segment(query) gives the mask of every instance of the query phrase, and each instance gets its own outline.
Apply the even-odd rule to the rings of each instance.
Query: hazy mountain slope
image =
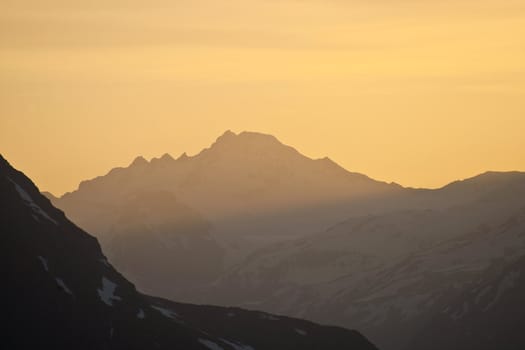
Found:
[[[407,348],[412,350],[421,349],[465,349],[496,350],[501,349],[516,350],[525,348],[525,335],[523,328],[525,317],[524,297],[525,293],[525,257],[511,263],[504,262],[496,265],[474,282],[469,284],[459,296],[441,303],[435,309],[432,317],[420,323],[415,338]]]
[[[445,210],[413,210],[351,219],[334,227],[326,232],[298,240],[271,246],[257,252],[233,269],[217,282],[206,300],[225,304],[247,305],[268,311],[309,318],[314,320],[359,328],[384,349],[396,349],[403,345],[413,333],[416,319],[431,310],[432,305],[444,295],[461,291],[463,286],[474,280],[497,261],[517,258],[525,253],[525,214],[525,182],[519,177],[510,182],[510,187],[500,187],[499,191],[489,191],[472,202],[453,206]]]
[[[59,199],[50,197],[55,205],[64,210],[69,217],[83,228],[96,235],[108,257],[142,289],[162,296],[191,301],[195,298],[192,287],[206,286],[219,277],[224,267],[240,261],[254,249],[275,242],[321,230],[348,216],[349,211],[368,212],[370,207],[363,202],[376,198],[395,197],[402,189],[398,186],[375,181],[363,175],[346,171],[328,159],[312,160],[280,142],[272,136],[247,132],[236,135],[227,131],[211,147],[192,157],[182,156],[175,160],[168,155],[148,162],[139,156],[129,167],[112,169],[106,176],[82,182],[76,192],[66,194]],[[185,282],[183,286],[173,286],[172,279]]]
[[[171,192],[151,192],[147,193],[138,193],[127,200],[114,214],[115,222],[108,235],[101,236],[102,244],[115,267],[130,277],[141,291],[163,295],[176,295],[183,297],[184,292],[215,278],[222,270],[223,250],[209,233],[210,225],[202,216],[188,207],[178,202]],[[178,283],[166,283],[168,278],[183,281],[183,287]]]
[[[324,348],[376,349],[356,332],[334,327],[323,327],[304,321],[236,309],[179,304],[142,295],[106,261],[96,240],[73,224],[42,195],[30,180],[0,157],[0,235],[2,251],[0,268],[3,278],[1,305],[4,316],[2,347],[13,349],[45,348],[64,349],[150,349],[154,348],[191,349],[316,349]]]
[[[434,313],[435,307],[446,308],[448,300],[470,286],[468,285],[482,276],[486,271],[503,262],[509,262],[525,255],[525,210],[521,209],[502,221],[481,225],[465,234],[414,253],[377,272],[369,283],[363,285],[366,289],[357,300],[353,291],[343,292],[338,296],[340,301],[352,299],[352,307],[347,309],[347,314],[358,313],[364,316],[359,322],[347,323],[339,322],[335,324],[360,325],[367,336],[390,349],[402,348],[417,331],[419,324]],[[333,285],[340,291],[350,284],[343,279]],[[329,311],[322,316],[323,311],[317,311],[320,317],[312,318],[319,321],[329,318],[333,321]]]

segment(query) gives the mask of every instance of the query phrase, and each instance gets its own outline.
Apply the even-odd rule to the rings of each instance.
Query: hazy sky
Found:
[[[191,155],[212,143],[225,129],[258,131],[272,134],[310,157],[328,156],[349,170],[365,173],[374,178],[412,186],[434,187],[487,170],[525,170],[525,0],[179,0],[161,1],[141,0],[39,1],[0,1],[0,153],[34,179],[40,188],[58,194],[75,189],[79,181],[106,173],[112,167],[126,165],[138,154],[148,158],[168,152],[176,156],[186,150]]]

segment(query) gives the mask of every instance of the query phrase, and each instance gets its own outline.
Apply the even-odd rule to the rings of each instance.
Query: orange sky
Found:
[[[104,174],[112,167],[126,165],[139,153],[148,158],[168,152],[175,156],[185,151],[192,155],[210,144],[227,129],[268,132],[310,157],[328,156],[351,171],[359,171],[375,178],[411,186],[435,187],[488,170],[525,170],[525,0],[489,0],[421,1],[409,0],[203,0],[151,1],[139,0],[99,0],[76,2],[61,0],[2,1],[0,5],[0,153],[33,178],[40,188],[58,194],[75,189],[81,180]]]

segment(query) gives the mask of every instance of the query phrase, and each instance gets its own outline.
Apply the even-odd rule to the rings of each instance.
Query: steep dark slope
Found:
[[[32,349],[36,348],[59,349],[227,349],[376,349],[368,341],[356,332],[334,327],[321,327],[309,322],[235,309],[179,304],[139,294],[133,286],[107,262],[96,240],[73,224],[43,196],[29,179],[13,168],[0,155],[0,228],[1,252],[0,271],[3,278],[1,305],[3,314],[2,349]]]

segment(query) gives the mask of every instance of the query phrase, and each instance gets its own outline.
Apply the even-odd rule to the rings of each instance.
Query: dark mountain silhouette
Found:
[[[2,290],[2,348],[11,349],[157,349],[332,349],[376,349],[357,332],[335,327],[324,327],[305,321],[240,309],[187,305],[147,296],[137,292],[134,286],[113,268],[102,253],[97,240],[72,223],[41,194],[33,183],[22,173],[14,169],[0,155],[0,219]]]

